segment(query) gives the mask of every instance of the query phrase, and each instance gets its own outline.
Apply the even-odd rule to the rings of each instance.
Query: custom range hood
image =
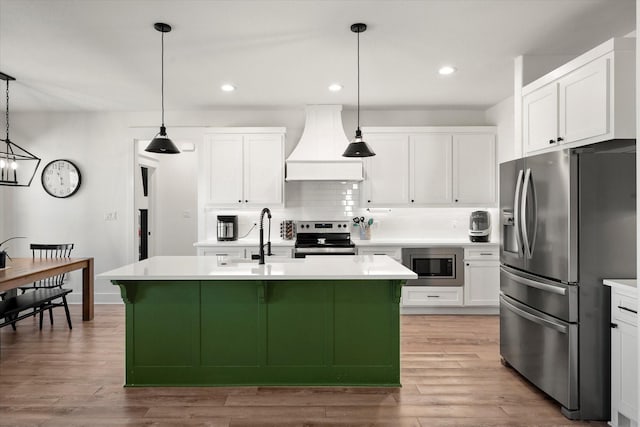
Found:
[[[342,105],[308,105],[306,109],[306,118],[304,131],[300,140],[286,161],[286,181],[363,181],[363,166],[361,159],[346,158],[341,155],[349,143],[343,128],[341,116]]]

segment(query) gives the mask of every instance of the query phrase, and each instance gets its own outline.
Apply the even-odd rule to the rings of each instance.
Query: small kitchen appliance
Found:
[[[469,237],[471,242],[489,242],[489,238],[491,229],[491,225],[490,216],[488,211],[473,211],[470,216],[469,223]]]
[[[217,241],[233,241],[237,240],[238,236],[238,217],[235,215],[217,215]]]
[[[355,244],[351,241],[348,221],[300,221],[296,223],[296,240],[294,250],[294,258],[303,258],[309,255],[355,255],[356,251]]]

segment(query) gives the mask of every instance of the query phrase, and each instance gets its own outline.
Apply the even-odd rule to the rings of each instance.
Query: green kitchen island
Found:
[[[97,275],[119,286],[126,308],[126,353],[125,386],[231,386],[267,385],[350,386],[400,386],[400,335],[399,306],[402,284],[417,275],[386,255],[340,256],[333,255],[271,261],[259,266],[256,261],[228,259],[224,257],[189,256],[155,257]]]

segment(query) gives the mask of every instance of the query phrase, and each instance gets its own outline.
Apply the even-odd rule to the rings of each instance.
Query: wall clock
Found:
[[[43,187],[48,194],[57,198],[64,198],[69,197],[77,192],[81,184],[81,175],[77,166],[71,161],[63,159],[58,159],[52,161],[45,166],[42,171],[41,180]]]

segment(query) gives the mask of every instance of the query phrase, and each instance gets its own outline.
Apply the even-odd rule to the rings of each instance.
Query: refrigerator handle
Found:
[[[514,197],[514,220],[516,242],[518,249],[518,255],[520,255],[523,250],[523,245],[521,235],[522,231],[520,225],[520,204],[521,188],[523,179],[523,175],[524,171],[521,169],[518,174],[515,192]]]
[[[522,234],[525,256],[527,258],[531,258],[531,253],[530,249],[527,222],[527,200],[528,196],[529,184],[531,174],[531,170],[529,167],[526,171],[524,181],[524,185],[521,197],[520,210],[520,225],[522,228]]]
[[[524,305],[521,305],[522,309],[514,304],[518,303],[508,301],[504,295],[500,295],[500,300],[501,306],[530,321],[545,327],[553,329],[563,334],[567,333],[569,329],[565,325],[542,318],[530,312],[526,309]]]

